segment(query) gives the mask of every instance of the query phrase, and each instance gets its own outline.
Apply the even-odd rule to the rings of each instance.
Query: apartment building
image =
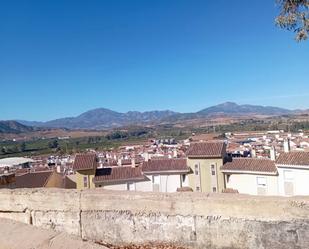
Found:
[[[192,143],[188,149],[187,154],[187,163],[191,170],[191,174],[189,174],[189,185],[194,191],[201,192],[221,192],[225,187],[223,171],[222,173],[221,169],[224,163],[226,152],[226,143],[219,141],[221,142],[212,142]]]

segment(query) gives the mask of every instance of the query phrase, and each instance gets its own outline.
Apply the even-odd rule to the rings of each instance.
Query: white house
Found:
[[[168,159],[155,159],[144,162],[140,167],[124,166],[108,167],[96,169],[96,173],[93,182],[96,187],[112,190],[123,190],[153,192],[176,192],[178,188],[188,186],[187,181],[188,183],[187,174],[191,171],[188,167],[185,159]]]
[[[236,190],[241,194],[262,195],[278,195],[278,173],[274,161],[268,159],[250,158],[233,158],[231,162],[225,163],[221,168],[221,170],[224,174],[226,188]]]
[[[126,190],[135,191],[140,189],[144,189],[144,184],[146,187],[151,184],[146,183],[151,181],[143,174],[140,167],[124,166],[117,166],[115,167],[108,167],[96,169],[95,175],[93,179],[93,182],[96,188],[102,188],[110,190]]]
[[[296,152],[295,151],[291,152],[281,153],[276,161],[276,165],[279,173],[278,182],[279,195],[287,196],[298,195],[309,195],[309,152]]]
[[[169,159],[164,158],[160,159],[155,159],[144,162],[143,161],[142,170],[146,177],[151,180],[151,186],[147,186],[147,191],[151,191],[158,192],[176,192],[178,187],[179,188],[188,186],[188,179],[187,175],[190,171],[190,169],[187,165],[187,160],[184,158],[179,159],[177,158]],[[142,189],[139,190],[143,191]]]
[[[18,157],[13,157],[9,158],[6,158],[0,159],[0,168],[7,167],[28,168],[30,167],[30,163],[34,162],[34,160],[30,158]]]

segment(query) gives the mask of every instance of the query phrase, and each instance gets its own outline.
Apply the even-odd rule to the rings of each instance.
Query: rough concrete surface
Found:
[[[62,231],[79,236],[86,240],[90,240],[105,244],[124,245],[128,244],[165,243],[191,248],[205,249],[224,248],[252,249],[273,248],[283,249],[294,248],[309,248],[309,197],[295,197],[291,198],[279,197],[262,197],[231,194],[174,193],[173,194],[128,192],[97,190],[78,191],[74,190],[52,189],[18,189],[16,190],[0,190],[0,216],[20,221],[44,228],[51,228],[57,231]]]
[[[96,243],[82,241],[81,238],[63,233],[64,232],[58,232],[51,230],[46,230],[37,228],[33,226],[29,225],[6,219],[0,219],[0,249],[107,249],[106,247],[95,244]]]

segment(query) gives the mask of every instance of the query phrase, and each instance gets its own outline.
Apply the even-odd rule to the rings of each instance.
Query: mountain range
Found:
[[[12,120],[10,121],[0,121],[0,133],[11,133],[16,134],[26,132],[31,132],[35,130],[36,130],[36,128],[31,126],[24,125],[18,122]]]
[[[168,110],[162,111],[151,111],[145,112],[131,111],[124,113],[117,112],[103,108],[94,109],[83,113],[78,116],[57,119],[45,122],[19,120],[15,120],[25,126],[57,128],[80,129],[105,129],[130,125],[154,124],[164,122],[176,122],[174,121],[202,118],[209,118],[219,116],[233,117],[237,116],[260,115],[272,116],[293,114],[303,112],[299,110],[289,110],[287,109],[269,106],[249,105],[241,105],[231,102],[226,102],[221,104],[209,107],[194,113],[179,113]]]

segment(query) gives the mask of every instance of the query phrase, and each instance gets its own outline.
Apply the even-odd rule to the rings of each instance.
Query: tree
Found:
[[[54,148],[52,149],[57,148],[58,148],[59,144],[57,140],[54,140],[48,143],[49,148]]]
[[[296,33],[296,40],[298,41],[307,40],[309,33],[309,0],[277,0],[278,3],[281,10],[279,15],[276,19],[276,24],[280,27],[285,29],[290,30]]]
[[[24,142],[23,141],[20,145],[20,151],[23,152],[26,150],[26,143]]]
[[[1,154],[6,154],[7,152],[7,151],[6,147],[2,147],[1,152],[3,153]]]
[[[19,152],[19,148],[17,144],[15,144],[12,149],[11,151],[12,153],[16,153]]]
[[[92,137],[88,137],[87,144],[91,144],[93,142],[93,138]]]

